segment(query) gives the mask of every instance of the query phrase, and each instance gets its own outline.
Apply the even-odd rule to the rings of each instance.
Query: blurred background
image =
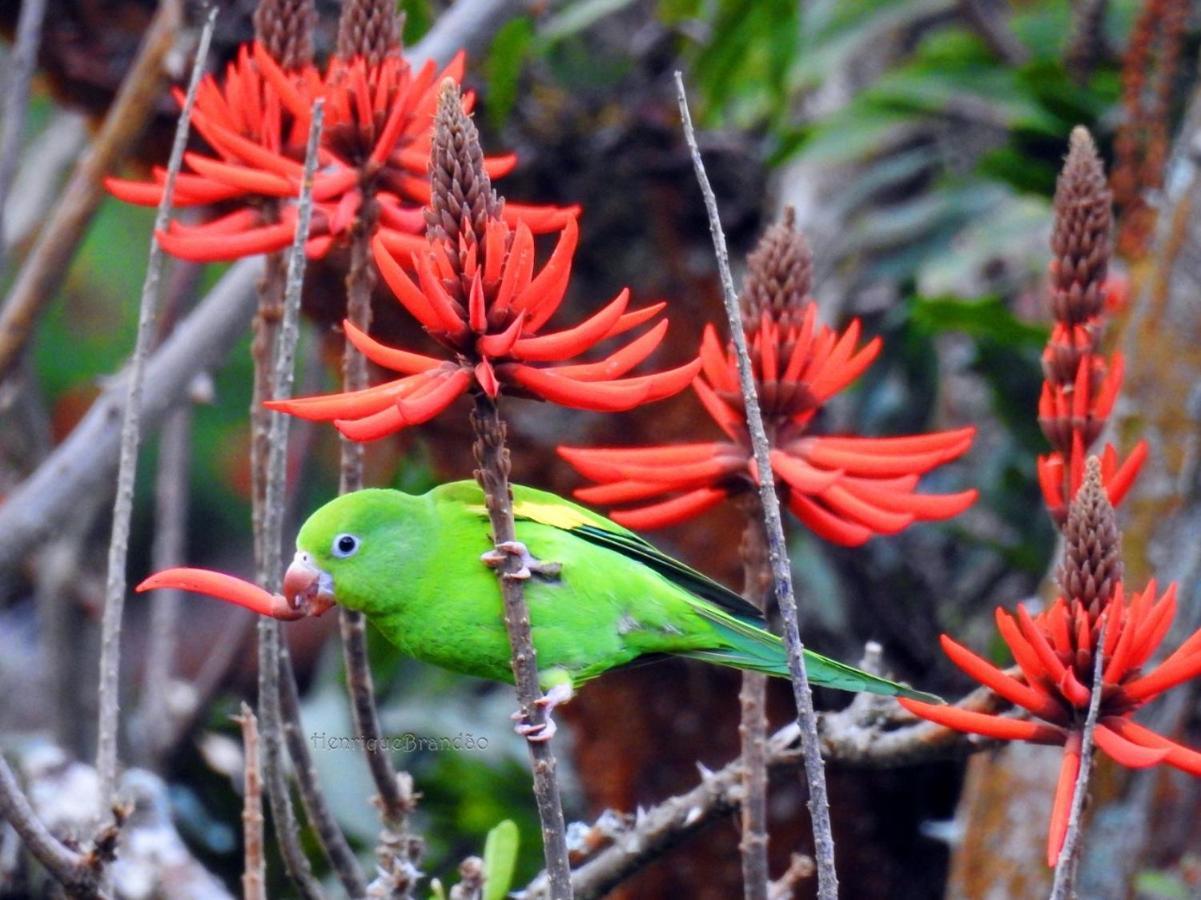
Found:
[[[1130,374],[1116,440],[1149,437],[1153,455],[1126,513],[1127,571],[1172,580],[1196,568],[1195,483],[1197,294],[1201,274],[1192,221],[1197,122],[1197,9],[1184,0],[579,0],[516,5],[473,36],[466,82],[480,94],[476,115],[486,151],[515,150],[521,163],[500,187],[512,201],[583,205],[581,241],[564,320],[575,320],[628,284],[638,300],[666,299],[672,327],[654,362],[674,365],[694,355],[704,323],[723,321],[711,242],[680,126],[671,74],[682,69],[737,267],[762,230],[791,204],[815,254],[815,297],[831,325],[857,316],[886,347],[871,370],[823,412],[822,430],[880,436],[977,425],[972,451],[923,480],[928,491],[980,490],[968,513],[850,549],[831,547],[793,520],[791,550],[807,645],[851,662],[875,639],[892,674],[955,698],[970,688],[937,649],[940,631],[1003,658],[992,624],[992,608],[1036,596],[1053,560],[1056,533],[1041,507],[1034,458],[1047,449],[1036,423],[1051,196],[1072,125],[1089,126],[1113,175],[1119,216],[1117,269],[1131,284],[1129,310],[1110,340],[1125,347]],[[829,766],[834,823],[846,897],[900,898],[1037,896],[1043,893],[1041,851],[1057,752],[1019,748],[889,772]],[[124,631],[123,758],[158,775],[145,785],[214,890],[237,892],[241,870],[239,701],[255,696],[252,615],[196,597],[185,601],[170,681],[147,683],[149,604],[133,597]],[[32,779],[86,793],[88,776],[71,765],[94,755],[95,683],[111,493],[78,496],[75,517],[0,577],[0,742]],[[416,824],[427,843],[424,872],[447,881],[501,819],[515,819],[522,835],[517,886],[542,865],[524,745],[509,729],[513,692],[406,661],[373,633],[371,647],[385,733],[406,738],[472,736],[476,750],[408,749],[394,755],[422,792]],[[131,351],[153,212],[106,199],[99,206],[19,369],[0,384],[0,504],[79,422]],[[738,755],[737,674],[671,661],[605,676],[564,710],[560,752],[568,819],[589,822],[607,808],[629,813],[695,785],[698,761],[714,770]],[[5,204],[0,291],[8,291],[51,206],[125,75],[155,6],[147,0],[49,0],[22,152]],[[250,576],[248,419],[251,373],[248,335],[189,391],[190,434],[170,456],[150,434],[137,490],[130,582],[151,571],[161,473],[186,468],[186,563]],[[1193,897],[1201,884],[1196,786],[1183,778],[1104,772],[1085,869],[1091,896]],[[367,859],[379,827],[361,754],[327,746],[315,736],[351,734],[335,622],[329,617],[284,628],[301,679],[304,726],[337,818]],[[716,437],[691,393],[618,418],[511,402],[515,480],[568,495],[580,478],[553,453],[556,444],[664,443]],[[728,815],[623,884],[614,897],[739,897],[738,821]],[[451,415],[368,450],[369,483],[415,491],[471,473],[466,417]],[[335,386],[340,271],[317,263],[308,278],[301,362],[305,393]],[[727,508],[651,537],[665,550],[738,588],[740,517]],[[295,429],[288,534],[337,489],[337,445],[331,428]],[[810,840],[803,790],[793,775],[772,781],[772,874]],[[138,178],[166,158],[177,107],[164,92],[141,138],[129,145],[119,171]],[[173,262],[166,291],[167,323],[184,316],[224,270]],[[249,0],[219,5],[212,70],[251,36]],[[31,890],[10,830],[0,842],[0,889],[15,897]],[[435,0],[404,0],[406,43],[416,43],[445,10]],[[1184,693],[1171,724],[1196,744],[1195,695]],[[319,57],[329,53],[339,4],[320,1]],[[793,713],[787,684],[771,695],[772,723],[782,726]],[[9,41],[22,3],[0,3],[0,29]],[[1143,842],[1119,864],[1110,843],[1132,833]],[[846,697],[819,693],[819,706],[836,709]],[[1184,583],[1182,607],[1197,608],[1194,587]],[[288,890],[273,862],[273,897]]]

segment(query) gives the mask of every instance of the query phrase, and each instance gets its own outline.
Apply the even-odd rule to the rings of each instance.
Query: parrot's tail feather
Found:
[[[787,653],[784,643],[778,636],[756,629],[756,633],[730,629],[728,635],[730,646],[722,649],[693,651],[683,655],[709,662],[784,678],[790,678]],[[911,698],[930,703],[943,704],[944,700],[936,695],[914,689],[818,654],[809,650],[804,650],[806,673],[811,684],[841,690]]]

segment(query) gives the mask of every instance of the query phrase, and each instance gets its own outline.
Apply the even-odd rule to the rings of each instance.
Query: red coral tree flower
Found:
[[[665,336],[666,320],[601,361],[557,366],[601,342],[650,321],[664,308],[662,303],[629,312],[629,289],[577,326],[548,334],[540,333],[559,306],[567,288],[579,231],[573,217],[568,220],[549,259],[535,275],[535,246],[531,227],[524,220],[512,225],[502,217],[503,202],[493,193],[474,125],[464,111],[456,82],[443,81],[431,161],[432,199],[427,211],[428,237],[410,257],[416,281],[390,252],[387,238],[376,235],[373,252],[383,278],[402,305],[449,354],[442,359],[384,345],[345,321],[346,336],[371,362],[405,376],[361,391],[267,403],[268,407],[312,420],[331,420],[346,438],[367,442],[432,419],[463,393],[476,389],[493,398],[501,392],[551,401],[565,406],[598,411],[621,411],[680,392],[693,380],[701,365],[699,360],[653,375],[621,378],[651,354]]]
[[[1021,673],[1015,676],[1003,671],[944,634],[941,640],[944,651],[959,668],[1032,717],[1026,720],[901,699],[900,703],[917,716],[953,729],[1001,740],[1019,740],[1065,747],[1048,833],[1047,862],[1054,867],[1062,847],[1081,759],[1081,739],[1092,696],[1097,648],[1104,633],[1101,706],[1094,736],[1097,747],[1120,765],[1139,769],[1164,763],[1201,776],[1201,754],[1135,723],[1132,716],[1141,706],[1169,689],[1201,674],[1201,631],[1196,632],[1156,667],[1144,670],[1171,627],[1176,610],[1176,586],[1171,584],[1159,598],[1155,582],[1127,597],[1123,588],[1115,516],[1103,485],[1100,460],[1090,456],[1082,488],[1073,501],[1066,527],[1067,545],[1065,561],[1059,573],[1061,594],[1045,612],[1033,617],[1020,603],[1013,615],[998,607],[996,624]]]
[[[433,118],[441,79],[462,79],[465,59],[461,52],[440,73],[432,60],[415,70],[401,52],[395,14],[390,7],[381,14],[377,0],[358,0],[344,5],[339,31],[339,47],[322,76],[308,58],[279,59],[263,36],[252,45],[242,47],[221,82],[207,75],[197,96],[192,120],[213,153],[187,152],[174,204],[183,207],[230,200],[240,204],[235,210],[199,226],[173,222],[158,238],[167,253],[204,263],[281,250],[290,245],[297,222],[296,205],[313,102],[325,100],[325,120],[313,189],[313,217],[306,250],[313,259],[324,256],[338,238],[345,236],[369,200],[371,221],[393,249],[416,250],[424,232],[423,206],[429,201],[428,166]],[[508,205],[506,219],[524,220],[535,233],[557,230],[579,209]],[[109,178],[105,185],[118,198],[141,205],[158,205],[165,174],[156,169],[152,184]],[[509,154],[485,161],[492,178],[511,172],[517,160]],[[469,94],[461,101],[469,112],[474,98]]]
[[[1050,305],[1055,323],[1042,360],[1045,378],[1039,403],[1039,423],[1053,450],[1037,459],[1038,479],[1049,511],[1058,524],[1064,524],[1069,500],[1081,486],[1085,456],[1104,428],[1122,384],[1124,362],[1120,352],[1107,358],[1099,349],[1107,315],[1125,302],[1126,282],[1107,273],[1110,252],[1111,198],[1093,141],[1086,130],[1079,127],[1072,132],[1069,154],[1058,180],[1054,202],[1055,217],[1049,283]],[[1101,456],[1102,476],[1111,503],[1118,505],[1132,484],[1147,454],[1146,442],[1141,440],[1123,462],[1112,445],[1106,444]]]
[[[972,443],[973,427],[890,439],[808,434],[812,419],[826,401],[861,375],[877,357],[882,342],[876,338],[860,346],[860,323],[856,319],[841,333],[817,321],[817,308],[808,295],[811,265],[808,250],[788,211],[783,222],[770,228],[748,260],[748,275],[742,299],[744,325],[764,418],[772,445],[772,471],[788,507],[817,534],[838,545],[859,546],[876,534],[895,534],[916,520],[947,518],[965,510],[976,498],[975,490],[946,495],[915,493],[920,476],[964,453]],[[612,519],[634,529],[651,529],[681,522],[730,497],[754,491],[757,479],[732,345],[724,347],[711,324],[705,330],[700,350],[702,373],[692,384],[698,399],[729,440],[639,448],[558,448],[561,455],[585,476],[599,483],[574,492],[585,502],[603,505],[655,502],[611,511]]]

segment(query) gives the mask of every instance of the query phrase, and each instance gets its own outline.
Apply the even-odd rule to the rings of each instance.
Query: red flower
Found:
[[[571,328],[547,334],[540,333],[563,301],[579,234],[574,218],[567,219],[552,255],[535,275],[535,246],[531,228],[522,220],[514,226],[500,218],[501,201],[492,193],[473,124],[463,112],[455,84],[443,84],[433,164],[436,191],[426,212],[430,234],[405,260],[417,274],[415,281],[390,251],[388,238],[378,234],[372,246],[380,273],[401,304],[448,353],[441,359],[382,345],[346,321],[346,336],[370,361],[405,376],[362,391],[268,403],[268,407],[308,419],[332,420],[345,437],[359,441],[374,440],[434,417],[465,392],[475,389],[495,398],[501,391],[587,410],[620,411],[682,391],[699,371],[699,360],[655,375],[621,378],[655,350],[667,329],[665,322],[598,362],[547,367],[545,363],[562,363],[609,338],[625,333],[657,316],[664,304],[628,311],[628,289],[590,318]]]
[[[796,316],[763,314],[749,336],[760,404],[773,446],[772,461],[775,478],[789,508],[816,533],[838,545],[859,546],[875,534],[894,534],[916,520],[948,518],[966,509],[977,498],[974,490],[948,495],[915,494],[920,475],[963,454],[971,444],[974,428],[895,438],[808,435],[805,431],[821,404],[861,375],[881,349],[878,337],[857,348],[861,326],[856,319],[842,334],[816,321],[816,306],[810,302]],[[560,454],[596,485],[575,492],[585,502],[606,505],[661,498],[650,504],[611,511],[614,520],[634,529],[661,527],[688,519],[730,496],[753,489],[757,481],[732,346],[724,350],[712,325],[706,328],[700,351],[703,373],[692,383],[698,399],[730,440],[680,446],[598,449],[559,447]]]
[[[1066,832],[1068,812],[1080,762],[1080,739],[1091,698],[1095,651],[1106,616],[1111,620],[1105,636],[1102,698],[1095,739],[1098,748],[1126,767],[1139,768],[1164,763],[1201,776],[1201,754],[1133,722],[1132,714],[1145,703],[1174,686],[1201,674],[1201,630],[1194,634],[1149,673],[1142,670],[1169,631],[1176,609],[1176,585],[1171,585],[1157,601],[1155,581],[1141,593],[1135,593],[1127,604],[1120,582],[1104,610],[1093,614],[1081,601],[1058,598],[1046,612],[1032,617],[1020,603],[1014,616],[997,608],[996,623],[1020,670],[1018,678],[1006,673],[943,634],[942,648],[958,667],[1011,703],[1028,711],[1035,720],[1018,719],[901,699],[900,704],[918,716],[953,729],[1003,740],[1022,740],[1066,747],[1048,835],[1048,865],[1055,865]]]
[[[174,200],[178,207],[237,200],[241,207],[201,226],[174,222],[158,237],[165,250],[178,257],[200,261],[229,260],[252,254],[282,250],[290,245],[297,220],[295,201],[299,191],[312,104],[318,98],[325,98],[325,120],[313,189],[314,209],[307,250],[311,257],[322,257],[355,220],[367,190],[379,206],[379,227],[392,247],[416,248],[426,227],[421,210],[430,197],[428,177],[430,138],[441,79],[462,80],[464,56],[460,53],[440,74],[432,60],[416,72],[402,55],[391,55],[374,65],[359,57],[348,60],[332,57],[324,77],[310,64],[285,72],[261,44],[242,47],[221,84],[207,75],[198,93],[192,121],[215,154],[187,153]],[[524,220],[535,233],[556,230],[579,209],[509,205],[504,214],[509,221]],[[158,205],[165,173],[155,170],[153,184],[108,178],[105,185],[118,198],[141,205]],[[490,176],[499,177],[512,170],[516,158],[510,155],[485,161]],[[469,94],[462,100],[467,110],[473,101]]]

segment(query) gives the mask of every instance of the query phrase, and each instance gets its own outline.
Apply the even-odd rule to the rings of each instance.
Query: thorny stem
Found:
[[[1110,625],[1110,616],[1108,610],[1103,615],[1105,619],[1095,646],[1094,670],[1090,701],[1081,739],[1080,756],[1080,766],[1076,780],[1065,839],[1056,864],[1050,900],[1067,900],[1075,896],[1074,887],[1080,845],[1081,820],[1091,774],[1094,738],[1103,693],[1104,649],[1107,631]]]
[[[301,846],[282,759],[282,717],[280,687],[281,665],[281,638],[278,621],[264,616],[258,623],[258,682],[264,777],[277,839],[288,875],[305,898],[319,898],[324,896]],[[282,319],[274,350],[271,383],[260,374],[255,380],[256,385],[273,383],[272,397],[287,398],[292,388],[295,347],[298,339],[300,298],[305,266],[305,247],[312,215],[312,191],[319,139],[324,116],[324,102],[318,99],[313,106],[298,208],[297,229],[288,255]],[[285,415],[273,413],[270,423],[268,452],[263,490],[263,514],[255,524],[263,530],[257,541],[256,577],[262,586],[275,593],[280,588],[280,549],[284,498],[288,421]],[[256,355],[255,366],[269,364]]]
[[[475,438],[473,450],[478,468],[476,477],[484,491],[494,544],[514,541],[516,537],[509,478],[510,462],[506,439],[506,427],[494,402],[481,392],[477,395],[471,421]],[[556,761],[549,742],[527,741],[532,763],[535,798],[540,820],[551,900],[569,900],[573,894],[564,820],[556,774]],[[546,721],[545,711],[534,702],[541,696],[528,610],[521,581],[507,576],[517,571],[520,561],[505,553],[504,562],[497,570],[504,604],[505,623],[513,653],[512,664],[522,722],[538,726]]]
[[[87,857],[67,847],[51,834],[37,817],[20,788],[13,772],[4,758],[0,755],[0,816],[13,827],[33,855],[72,896],[91,897],[96,895],[99,884],[99,872],[88,864]]]
[[[738,360],[739,377],[757,469],[761,473],[759,491],[765,521],[768,552],[775,584],[775,595],[784,620],[786,644],[803,745],[818,874],[818,897],[822,900],[832,900],[839,894],[828,800],[812,693],[805,668],[803,650],[779,503],[771,473],[770,450],[759,405],[727,249],[715,198],[696,141],[681,73],[677,70],[675,78],[684,131],[707,211],[721,277],[726,313]]]
[[[182,16],[182,0],[162,0],[145,34],[139,52],[107,113],[95,139],[79,161],[20,270],[0,310],[0,378],[11,371],[32,332],[40,313],[54,296],[69,261],[103,195],[102,179],[131,147],[149,119],[161,95],[164,61],[175,43]],[[164,199],[171,197],[170,191],[164,190]]]
[[[259,755],[259,743],[257,719],[248,704],[242,701],[240,715],[232,717],[241,727],[244,757],[244,795],[243,810],[244,870],[242,878],[243,900],[266,900],[264,844],[264,819],[262,805],[262,774]]]
[[[613,842],[573,871],[572,882],[577,900],[589,900],[607,895],[614,887],[687,837],[738,806],[742,782],[742,760],[738,758],[715,773],[702,769],[700,785],[640,812],[633,825],[600,834]],[[877,769],[894,768],[942,759],[962,757],[995,744],[922,720],[886,731],[875,699],[861,694],[846,710],[821,715],[822,750],[828,758],[853,766]],[[767,764],[770,771],[792,770],[801,766],[804,756],[794,749],[800,731],[795,721],[775,732],[767,741]],[[996,713],[1003,701],[986,688],[979,688],[957,703],[955,707],[975,712]],[[527,887],[526,895],[532,900],[548,896],[544,875]]]
[[[135,347],[129,369],[126,401],[123,414],[116,494],[109,550],[105,602],[102,623],[98,729],[97,766],[100,779],[101,809],[111,807],[116,784],[119,719],[118,701],[121,627],[126,586],[126,568],[134,486],[140,440],[140,420],[143,373],[153,337],[153,328],[164,256],[156,235],[167,227],[171,211],[174,189],[189,131],[191,115],[214,27],[216,12],[215,6],[210,12],[200,38],[183,109],[177,124],[162,197],[158,207],[141,297]]]
[[[16,169],[23,139],[31,76],[35,66],[46,4],[45,0],[24,0],[21,6],[17,27],[16,38],[11,58],[4,98],[2,136],[0,140],[0,276],[5,268],[5,247],[4,208]]]
[[[744,893],[747,900],[767,900],[769,877],[767,814],[767,783],[766,760],[767,723],[765,710],[767,676],[757,672],[743,671],[740,695],[741,711],[740,727],[743,795],[741,806],[741,850]],[[773,583],[763,523],[758,503],[747,503],[748,518],[742,542],[742,558],[744,575],[743,590],[744,598],[763,611]]]
[[[418,860],[410,856],[415,844],[410,840],[408,819],[411,803],[402,796],[398,785],[397,774],[383,742],[367,648],[365,617],[357,611],[340,608],[339,621],[355,734],[363,739],[368,765],[377,790],[379,811],[384,825],[377,849],[378,863],[399,897],[411,897],[414,884],[410,875]],[[365,334],[369,329],[372,316],[371,301],[376,273],[370,258],[370,239],[378,212],[372,199],[364,201],[352,234],[350,265],[346,278],[347,318]],[[355,491],[364,487],[364,449],[361,444],[341,438],[340,494]],[[367,359],[347,340],[343,355],[343,390],[349,392],[366,388],[368,383]],[[364,198],[372,194],[364,190]]]

